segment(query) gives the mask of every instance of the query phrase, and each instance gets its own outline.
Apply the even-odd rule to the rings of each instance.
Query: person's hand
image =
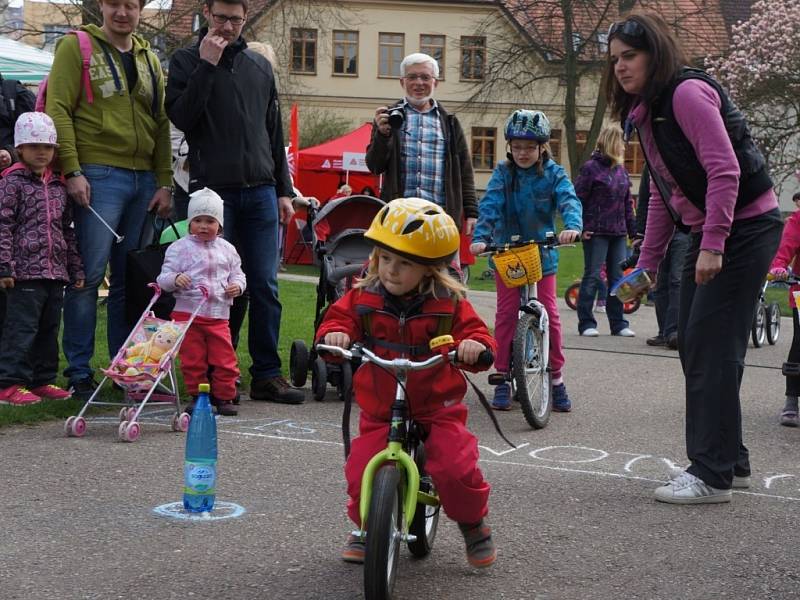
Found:
[[[231,298],[240,296],[242,294],[242,290],[238,284],[231,284],[226,286],[224,290],[226,296]]]
[[[74,281],[73,287],[76,289],[81,289],[83,288],[85,284],[85,280],[81,279]]]
[[[339,332],[332,332],[325,335],[324,342],[326,345],[335,346],[347,349],[350,345],[350,340],[349,336],[345,333]]]
[[[88,207],[91,199],[91,188],[87,178],[83,175],[80,175],[66,179],[66,187],[68,195],[81,207]]]
[[[149,212],[155,209],[158,216],[165,218],[169,217],[172,211],[172,193],[170,189],[162,187],[157,190],[150,201],[147,210]]]
[[[777,267],[769,270],[769,274],[772,279],[781,281],[782,280],[786,280],[788,277],[788,272],[785,268]]]
[[[575,230],[565,229],[560,232],[558,236],[558,240],[560,244],[567,244],[575,242],[580,239],[581,233]]]
[[[484,345],[474,340],[467,339],[460,342],[457,349],[457,357],[460,362],[469,365],[473,365],[477,362],[480,354],[487,349]]]
[[[5,168],[11,165],[12,161],[12,157],[10,153],[6,150],[0,150],[0,168]]]
[[[14,287],[14,279],[11,277],[4,277],[0,278],[0,288],[5,289],[10,289]]]
[[[380,133],[387,137],[391,135],[391,127],[388,120],[388,107],[383,106],[376,109],[374,121]]]
[[[192,281],[190,277],[183,273],[179,273],[175,279],[175,284],[177,288],[184,289],[188,289],[192,285]]]
[[[631,248],[635,251],[637,251],[641,246],[643,242],[643,236],[637,235],[631,240]]]
[[[477,218],[466,218],[463,233],[467,236],[471,235],[475,228],[477,222]]]
[[[585,241],[591,240],[592,236],[593,236],[594,232],[590,231],[583,231],[581,235],[581,239]]]
[[[477,242],[471,244],[469,248],[470,253],[474,255],[478,255],[482,253],[486,248],[486,244],[481,242]]]
[[[291,199],[287,196],[282,196],[278,198],[279,219],[281,224],[284,225],[288,224],[295,212]]]
[[[709,283],[722,269],[722,255],[713,253],[706,250],[700,250],[695,267],[695,284],[702,285]]]
[[[216,66],[219,62],[224,50],[228,44],[224,37],[220,35],[214,30],[210,30],[200,43],[199,50],[199,54],[200,58]]]

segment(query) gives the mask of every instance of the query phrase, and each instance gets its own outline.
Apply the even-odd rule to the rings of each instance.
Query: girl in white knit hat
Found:
[[[174,292],[176,302],[172,317],[175,321],[187,321],[193,310],[202,299],[201,285],[208,290],[208,298],[189,328],[180,349],[181,368],[188,391],[193,398],[197,397],[199,384],[208,381],[209,366],[213,366],[210,381],[212,401],[220,415],[235,416],[237,412],[233,403],[236,395],[236,380],[239,376],[236,355],[232,345],[228,320],[233,298],[242,294],[246,286],[246,279],[241,267],[241,260],[233,246],[219,235],[224,223],[222,198],[208,187],[191,193],[188,207],[189,235],[171,244],[167,250],[163,266],[157,281],[162,290]],[[194,402],[187,408],[190,413]]]

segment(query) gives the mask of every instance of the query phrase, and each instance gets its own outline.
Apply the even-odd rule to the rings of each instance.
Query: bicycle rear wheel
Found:
[[[427,556],[432,548],[438,527],[439,513],[439,506],[432,506],[418,502],[409,529],[409,533],[417,537],[416,541],[408,542],[408,547],[413,556],[420,558]],[[420,490],[431,495],[438,495],[433,481],[425,470],[425,452],[423,444],[419,442],[415,455],[415,460],[420,476]]]
[[[763,303],[759,302],[756,307],[756,308],[751,329],[751,336],[754,347],[758,348],[764,345],[766,338],[766,328],[767,316],[766,309]]]
[[[565,302],[569,308],[573,310],[577,310],[577,304],[580,287],[580,282],[575,282],[566,289],[564,294],[564,298]]]
[[[773,302],[767,306],[767,331],[766,329],[767,340],[770,345],[775,345],[779,338],[780,333],[781,317],[780,304]]]
[[[402,510],[401,477],[399,470],[393,465],[385,465],[378,472],[375,477],[367,522],[367,531],[364,566],[364,592],[366,600],[391,600],[395,581],[402,534]]]
[[[516,397],[522,408],[526,420],[533,429],[543,429],[549,420],[552,406],[551,397],[551,381],[548,366],[543,359],[543,335],[538,326],[538,316],[526,313],[521,316],[516,329],[512,347],[512,375],[516,388]]]

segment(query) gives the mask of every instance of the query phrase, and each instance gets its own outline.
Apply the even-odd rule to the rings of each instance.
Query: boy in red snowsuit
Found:
[[[485,370],[476,365],[479,354],[487,349],[495,351],[496,345],[486,326],[463,296],[464,287],[447,273],[448,258],[459,249],[458,231],[453,220],[434,204],[418,199],[397,199],[381,210],[364,236],[377,245],[371,256],[368,274],[357,286],[329,308],[317,332],[317,341],[346,348],[355,340],[364,343],[380,356],[389,359],[405,356],[419,361],[433,355],[427,344],[437,336],[443,319],[451,323],[450,333],[455,341],[461,367],[470,370]],[[485,524],[490,488],[477,465],[478,458],[477,439],[466,427],[467,408],[462,401],[466,391],[466,381],[458,368],[447,362],[431,369],[409,372],[406,387],[410,413],[425,430],[426,469],[434,481],[446,514],[457,522],[465,538],[468,560],[475,567],[486,567],[494,562],[496,554],[489,527]],[[358,525],[361,478],[368,460],[386,446],[396,381],[391,374],[367,362],[356,371],[353,382],[354,395],[360,408],[359,436],[354,440],[345,468],[349,494],[348,515]],[[365,542],[351,534],[341,557],[346,561],[363,562]]]

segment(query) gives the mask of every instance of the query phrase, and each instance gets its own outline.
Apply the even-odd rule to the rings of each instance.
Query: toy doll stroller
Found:
[[[381,199],[364,195],[355,195],[328,202],[318,212],[309,216],[312,225],[314,261],[320,268],[314,324],[314,338],[328,306],[340,298],[351,288],[355,278],[363,272],[373,246],[363,237],[376,215],[385,204]],[[328,382],[336,387],[340,398],[344,400],[351,386],[353,369],[357,366],[347,362],[339,364],[327,363],[317,355],[313,347],[310,351],[304,340],[293,340],[290,352],[290,372],[292,384],[297,387],[304,387],[310,367],[313,398],[318,401],[324,400]]]
[[[175,322],[157,318],[151,310],[162,293],[157,284],[151,283],[154,293],[147,307],[107,369],[101,369],[105,376],[77,415],[69,417],[65,423],[65,433],[71,437],[82,437],[85,433],[87,426],[84,414],[90,406],[121,406],[119,413],[118,437],[120,441],[133,442],[140,437],[142,428],[139,418],[145,406],[158,407],[169,406],[175,409],[171,424],[172,431],[187,432],[191,415],[182,411],[175,371],[175,359],[186,332],[208,297],[208,291],[200,286],[203,297],[186,322]],[[97,400],[105,383],[109,380],[122,388],[125,394],[125,402],[109,402]],[[160,345],[153,349],[157,340]]]

